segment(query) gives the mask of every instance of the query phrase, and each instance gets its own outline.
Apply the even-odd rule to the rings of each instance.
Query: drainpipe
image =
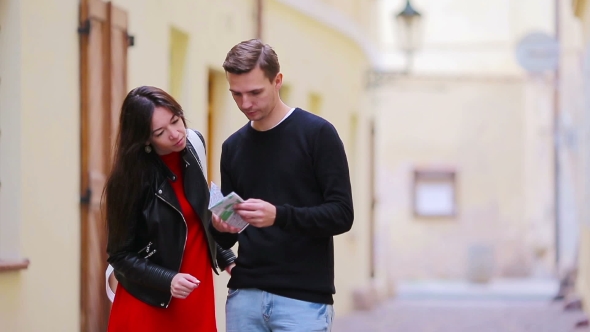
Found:
[[[256,21],[255,23],[256,27],[255,38],[260,39],[262,39],[263,25],[263,1],[265,0],[256,0],[256,13],[255,17]]]
[[[559,274],[560,252],[560,201],[560,151],[559,147],[560,141],[560,100],[559,96],[560,84],[560,69],[561,61],[559,61],[554,74],[553,122],[554,158],[554,202],[555,236],[555,258],[556,270]],[[555,37],[561,50],[560,37],[560,0],[555,0]]]

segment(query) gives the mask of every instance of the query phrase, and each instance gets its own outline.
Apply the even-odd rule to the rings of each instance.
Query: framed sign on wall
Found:
[[[415,168],[413,172],[412,193],[413,215],[418,218],[425,217],[455,217],[457,214],[457,197],[456,170],[447,168]]]

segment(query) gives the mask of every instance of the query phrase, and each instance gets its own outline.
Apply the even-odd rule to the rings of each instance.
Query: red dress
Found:
[[[172,331],[217,332],[216,326],[213,272],[208,252],[208,247],[202,224],[198,216],[193,210],[186,198],[183,187],[182,159],[178,151],[161,157],[166,164],[177,177],[176,181],[170,182],[178,199],[188,227],[187,241],[180,271],[192,275],[200,281],[200,285],[185,299],[172,298],[168,308],[162,308],[149,305],[137,299],[129,293],[121,285],[117,287],[115,299],[110,314],[108,332],[131,332],[135,331],[150,332]]]

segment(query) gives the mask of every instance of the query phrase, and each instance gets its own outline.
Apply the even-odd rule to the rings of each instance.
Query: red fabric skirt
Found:
[[[207,245],[205,237],[201,232],[203,227],[198,220],[186,219],[189,226],[187,242],[180,271],[196,277],[200,282],[199,286],[185,299],[172,298],[168,308],[163,308],[149,305],[139,300],[125,290],[123,286],[118,285],[109,320],[108,332],[131,332],[135,331],[148,332],[162,332],[166,331],[179,332],[216,332],[215,302],[213,273],[207,250]]]
[[[121,285],[117,287],[115,298],[110,315],[108,332],[131,332],[135,331],[148,332],[161,332],[165,331],[182,332],[216,332],[215,303],[213,273],[208,251],[208,245],[202,223],[186,198],[183,186],[183,164],[180,153],[176,152],[160,157],[177,176],[177,180],[170,183],[177,197],[187,225],[187,237],[180,272],[190,274],[200,281],[199,286],[185,299],[172,298],[168,308],[157,307],[149,305],[139,300],[126,291]]]

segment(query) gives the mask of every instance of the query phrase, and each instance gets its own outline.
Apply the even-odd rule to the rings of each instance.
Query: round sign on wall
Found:
[[[555,70],[559,64],[559,43],[554,37],[542,32],[534,32],[526,35],[516,46],[516,57],[518,62],[526,71],[539,73],[542,72]]]

